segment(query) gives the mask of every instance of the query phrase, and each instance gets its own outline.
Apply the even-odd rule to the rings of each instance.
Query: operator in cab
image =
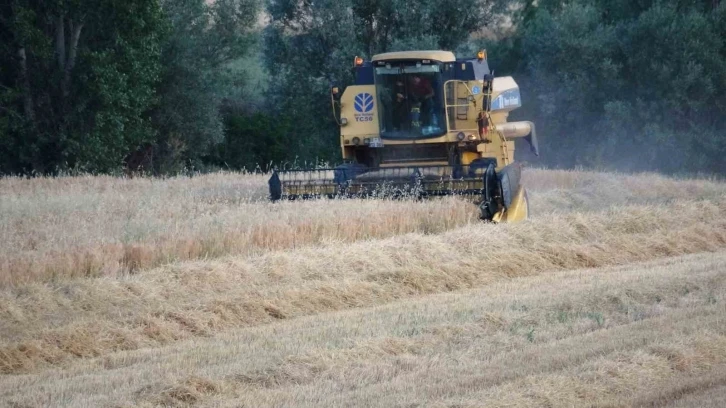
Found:
[[[411,88],[412,100],[420,106],[420,119],[422,127],[430,126],[432,121],[433,109],[433,100],[435,93],[430,80],[422,76],[417,75],[412,77]]]
[[[408,115],[408,99],[405,85],[402,80],[397,80],[393,89],[394,97],[392,116],[393,127],[395,131],[402,130],[405,126]]]

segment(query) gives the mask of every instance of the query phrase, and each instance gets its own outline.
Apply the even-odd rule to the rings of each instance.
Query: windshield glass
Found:
[[[375,80],[380,109],[380,116],[381,136],[387,138],[410,138],[435,137],[443,135],[446,131],[445,126],[441,71],[440,64],[425,65],[412,63],[391,63],[383,67],[377,67]]]

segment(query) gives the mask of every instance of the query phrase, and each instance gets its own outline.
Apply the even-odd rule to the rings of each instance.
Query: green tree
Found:
[[[270,83],[268,112],[293,125],[288,159],[292,161],[297,158],[303,161],[330,160],[334,159],[338,150],[337,137],[330,105],[329,88],[332,83],[349,83],[352,79],[351,68],[354,56],[363,54],[362,46],[356,41],[356,26],[350,3],[336,0],[326,0],[313,2],[284,0],[268,2],[267,8],[271,21],[265,32],[265,61],[270,74]]]
[[[0,112],[0,123],[4,130],[0,137],[0,172],[48,172],[66,168],[81,168],[92,171],[109,171],[119,168],[125,155],[138,145],[155,137],[147,114],[155,102],[154,88],[159,79],[160,61],[160,44],[164,27],[159,5],[155,0],[110,1],[64,0],[43,1],[33,0],[12,0],[1,5],[0,32],[4,38],[0,53],[0,85],[3,108]]]
[[[714,8],[714,2],[666,1],[629,2],[618,0],[600,0],[593,2],[578,1],[560,2],[541,1],[532,18],[516,33],[518,40],[510,42],[521,47],[511,52],[521,57],[517,74],[525,99],[525,108],[516,115],[535,119],[540,131],[544,161],[548,164],[569,167],[575,165],[603,167],[624,170],[660,170],[670,172],[726,171],[726,165],[722,159],[726,151],[726,140],[723,136],[726,120],[726,40],[724,34],[724,4]]]
[[[201,0],[162,0],[162,9],[171,29],[162,48],[162,80],[158,90],[160,102],[153,114],[153,122],[159,135],[156,145],[155,165],[158,171],[176,171],[183,165],[198,165],[199,160],[224,139],[224,126],[220,109],[224,98],[233,97],[241,79],[232,68],[232,63],[248,54],[256,40],[256,25],[259,8],[257,0],[219,0],[212,2]]]
[[[267,171],[271,169],[272,165],[285,165],[289,158],[289,147],[292,142],[290,136],[292,128],[289,123],[282,121],[277,117],[261,112],[249,114],[231,114],[226,117],[225,136],[224,141],[220,144],[215,146],[213,154],[206,159],[208,163],[220,168],[242,170],[240,169]]]

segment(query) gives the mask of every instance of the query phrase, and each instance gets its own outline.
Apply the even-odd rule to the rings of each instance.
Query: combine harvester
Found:
[[[342,91],[333,85],[330,92],[334,116],[340,127],[340,140],[344,163],[334,168],[280,171],[275,171],[269,181],[271,200],[329,197],[374,197],[467,195],[475,197],[484,220],[499,222],[524,220],[528,215],[527,193],[520,183],[521,166],[514,163],[514,138],[525,138],[537,156],[538,150],[534,124],[530,122],[507,122],[509,113],[522,105],[518,85],[511,77],[494,77],[488,65],[485,51],[480,51],[476,58],[457,59],[453,53],[445,51],[411,51],[380,54],[368,62],[357,56],[354,63],[355,83]]]

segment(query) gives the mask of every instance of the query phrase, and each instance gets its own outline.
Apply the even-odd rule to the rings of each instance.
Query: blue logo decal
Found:
[[[374,102],[372,95],[368,93],[361,93],[356,96],[354,100],[354,107],[357,112],[363,113],[367,113],[373,110]]]
[[[478,86],[474,86],[472,89],[472,93],[475,95],[477,95],[481,92],[481,88]]]

